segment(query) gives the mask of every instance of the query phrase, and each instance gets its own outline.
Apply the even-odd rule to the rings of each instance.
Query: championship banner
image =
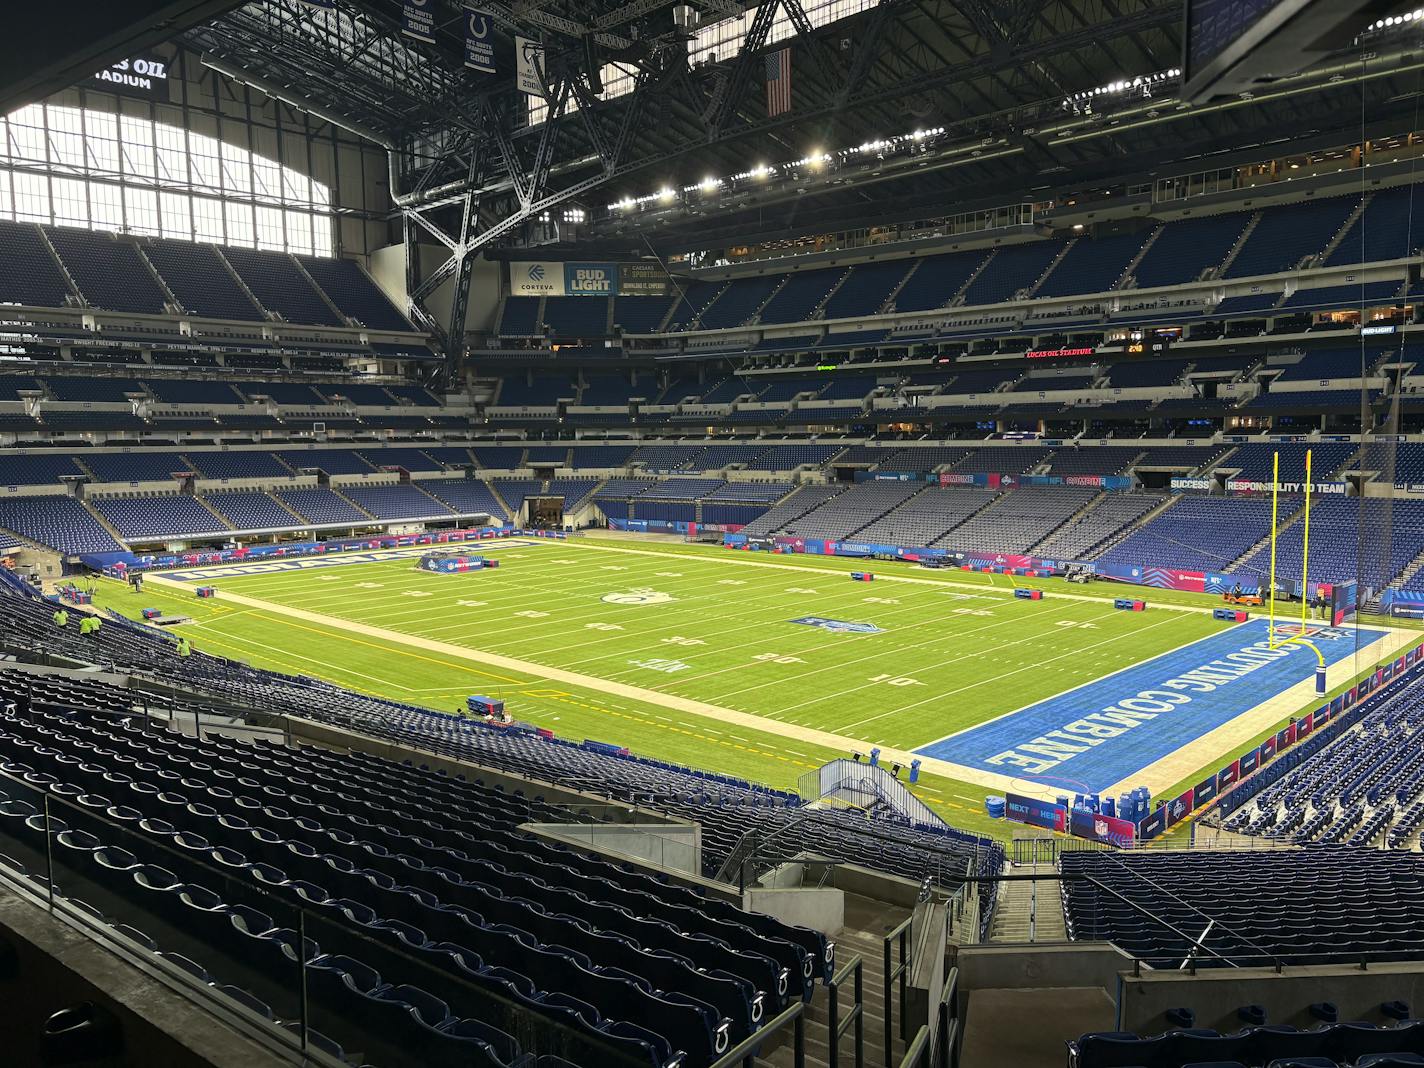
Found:
[[[476,8],[468,7],[464,10],[465,34],[465,43],[464,66],[470,69],[489,74],[496,73],[492,35],[493,25],[490,15]]]
[[[515,44],[516,74],[516,88],[525,94],[542,98],[545,94],[543,79],[545,52],[542,43],[527,38],[516,36],[514,40]]]
[[[673,284],[671,278],[659,263],[627,263],[619,266],[619,296],[670,296],[673,292]]]
[[[1005,814],[1007,819],[1024,824],[1058,832],[1067,830],[1067,810],[1062,806],[1036,798],[1008,793],[1004,796],[1006,803]]]
[[[511,296],[565,296],[565,264],[555,261],[512,261],[509,266]]]
[[[435,0],[404,0],[401,25],[401,31],[404,35],[428,44],[435,44],[434,16],[435,12]]]

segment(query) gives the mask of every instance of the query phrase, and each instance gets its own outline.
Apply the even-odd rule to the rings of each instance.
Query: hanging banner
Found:
[[[493,25],[491,17],[487,13],[475,8],[468,7],[464,10],[465,32],[465,48],[464,67],[493,75],[496,71],[493,50]]]
[[[619,296],[651,296],[658,297],[671,295],[673,291],[672,280],[659,263],[633,263],[620,265]]]
[[[510,294],[516,296],[565,296],[565,264],[555,261],[514,261],[509,264],[510,276]]]
[[[564,293],[568,296],[583,296],[604,297],[615,296],[619,294],[618,266],[613,263],[565,263],[564,268]]]
[[[404,35],[428,44],[435,44],[434,26],[435,0],[404,0],[401,28]]]
[[[541,43],[527,38],[516,36],[514,40],[516,61],[516,88],[526,94],[543,98],[545,94],[543,83],[544,57],[544,48]]]

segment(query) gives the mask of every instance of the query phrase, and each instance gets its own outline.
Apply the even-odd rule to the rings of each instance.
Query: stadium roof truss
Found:
[[[1073,106],[1068,102],[1120,79],[1157,75],[1180,64],[1181,3],[1176,0],[770,0],[757,7],[732,0],[685,0],[699,27],[741,16],[747,27],[736,53],[688,64],[688,29],[677,29],[670,0],[489,0],[478,5],[494,18],[498,76],[465,69],[463,2],[436,0],[433,45],[401,34],[402,0],[336,0],[330,8],[295,0],[250,2],[183,36],[215,68],[388,147],[391,191],[406,234],[412,314],[457,354],[474,252],[520,235],[521,224],[564,206],[582,205],[591,221],[586,233],[623,248],[686,249],[773,237],[779,231],[846,228],[1044,196],[1055,185],[1114,182],[1218,165],[1224,142],[1242,150],[1292,137],[1359,136],[1362,93],[1404,109],[1417,82],[1395,84],[1410,67],[1384,69],[1380,58],[1366,77],[1334,76],[1255,100],[1191,108],[1173,99],[1174,84]],[[747,203],[625,226],[603,208],[620,195],[650,192],[666,182],[740,173],[766,157],[794,160],[822,146],[853,147],[924,126],[935,126],[956,149],[891,171],[870,165],[819,184],[772,191]],[[529,102],[509,72],[515,34],[544,42],[544,120],[531,123]],[[764,84],[768,48],[791,48],[795,89],[789,111],[769,116]],[[599,63],[614,62],[632,90],[597,97],[589,75],[590,38]],[[451,278],[457,282],[448,321],[438,324],[426,310],[425,298]],[[435,240],[450,254],[437,269],[423,274],[413,245]],[[895,179],[893,201],[877,186]]]

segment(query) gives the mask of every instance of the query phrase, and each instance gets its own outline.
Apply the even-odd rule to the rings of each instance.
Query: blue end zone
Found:
[[[920,748],[916,753],[970,767],[1071,789],[1099,792],[1133,775],[1186,744],[1299,683],[1310,680],[1318,662],[1312,650],[1295,644],[1267,649],[1267,621],[1257,619]],[[1322,625],[1311,639],[1330,665],[1352,656],[1358,643],[1362,650],[1386,636],[1385,630],[1329,628]]]

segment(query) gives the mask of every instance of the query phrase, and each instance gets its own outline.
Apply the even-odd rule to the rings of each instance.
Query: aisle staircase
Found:
[[[1066,923],[1057,879],[1032,880],[1001,882],[988,941],[998,943],[1054,942],[1067,940]],[[1014,865],[1011,874],[1052,876],[1057,873],[1053,863]]]
[[[846,926],[835,934],[837,971],[841,971],[858,955],[861,959],[863,1042],[864,1065],[878,1067],[884,1064],[886,1007],[884,993],[884,938],[909,916],[907,910],[849,893],[845,895]],[[806,1068],[827,1068],[830,1064],[830,997],[827,988],[818,984],[814,997],[805,1010]],[[755,1059],[759,1068],[794,1068],[796,1062],[789,1037],[777,1049]],[[848,975],[838,993],[839,1018],[845,1020],[854,1005],[854,982]],[[853,1025],[839,1042],[837,1062],[841,1065],[856,1065]],[[891,1050],[894,1065],[899,1065],[906,1047],[899,1034],[898,1010],[892,1027]]]

